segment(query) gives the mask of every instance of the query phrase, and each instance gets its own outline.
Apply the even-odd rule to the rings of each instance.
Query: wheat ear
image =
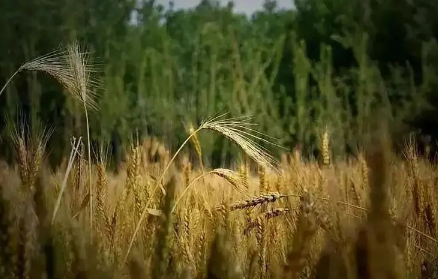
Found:
[[[200,142],[198,136],[195,134],[191,139],[191,140],[196,152],[199,159],[200,165],[202,172],[204,172],[204,168],[202,154],[202,150]],[[195,131],[191,123],[190,122],[189,129],[189,134],[191,134]]]
[[[0,96],[6,88],[16,75],[20,73],[21,71],[25,70],[38,71],[42,71],[47,73],[51,75],[57,79],[66,81],[70,80],[69,75],[63,70],[65,70],[64,66],[62,62],[59,58],[65,53],[61,50],[57,50],[52,52],[25,63],[18,68],[11,76],[7,81],[0,91]]]

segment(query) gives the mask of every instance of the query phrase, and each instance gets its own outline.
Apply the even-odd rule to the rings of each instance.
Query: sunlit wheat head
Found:
[[[276,172],[278,168],[278,161],[270,154],[266,148],[261,145],[258,141],[274,146],[281,147],[273,142],[274,138],[270,137],[263,133],[252,128],[255,124],[249,121],[253,118],[248,116],[223,119],[224,114],[208,119],[201,124],[200,129],[206,129],[216,131],[223,135],[236,144],[250,157],[259,165]]]

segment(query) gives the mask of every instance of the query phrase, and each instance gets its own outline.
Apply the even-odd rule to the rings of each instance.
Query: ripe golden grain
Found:
[[[190,122],[189,127],[189,134],[193,135],[193,137],[191,137],[191,141],[194,147],[200,163],[201,170],[203,170],[204,169],[202,157],[202,151],[201,146],[198,135],[197,134],[192,124]]]
[[[272,193],[262,194],[264,195],[255,196],[245,200],[239,201],[230,205],[230,210],[232,211],[240,209],[244,209],[249,208],[268,203],[272,203],[282,198],[287,197],[286,195],[283,195],[277,192],[270,192]]]
[[[321,138],[321,146],[322,160],[322,164],[325,166],[329,166],[330,164],[330,141],[329,134],[327,129],[326,128]]]
[[[261,214],[254,220],[249,220],[249,221],[244,231],[244,234],[247,235],[252,229],[257,227],[259,223],[263,222],[263,220],[267,220],[282,216],[286,214],[291,211],[289,208],[275,208],[275,209],[265,212]]]

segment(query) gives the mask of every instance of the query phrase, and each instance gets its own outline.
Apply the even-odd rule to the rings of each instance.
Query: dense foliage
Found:
[[[96,88],[99,94],[99,111],[93,112],[91,131],[93,140],[111,140],[116,160],[121,160],[124,148],[136,137],[155,136],[165,139],[172,149],[186,137],[187,123],[197,124],[220,111],[230,111],[232,115],[254,114],[264,132],[279,139],[281,144],[287,147],[298,145],[311,154],[321,130],[328,126],[331,133],[333,153],[339,156],[355,150],[359,139],[365,140],[372,130],[375,117],[389,119],[395,134],[419,130],[435,138],[437,98],[433,94],[437,88],[438,54],[437,40],[438,34],[438,2],[422,0],[296,0],[296,10],[279,10],[274,1],[267,0],[263,10],[249,18],[233,12],[233,4],[223,7],[211,1],[204,1],[193,10],[165,10],[153,1],[50,0],[1,0],[0,10],[4,12],[0,20],[0,85],[4,83],[21,64],[75,39],[85,43],[99,63],[102,86]],[[50,143],[50,160],[58,163],[70,147],[70,136],[85,135],[84,115],[80,105],[66,97],[58,85],[43,74],[21,73],[0,98],[0,113],[15,119],[24,115],[30,124],[39,121],[56,128]],[[215,164],[224,162],[230,153],[228,142],[207,136],[202,140],[207,162]],[[10,144],[2,140],[2,155],[10,157]],[[1,128],[6,136],[5,124]]]

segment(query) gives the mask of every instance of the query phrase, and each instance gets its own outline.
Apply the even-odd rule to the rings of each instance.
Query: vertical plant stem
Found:
[[[122,262],[121,261],[122,267],[126,262],[136,237],[140,229],[141,224],[146,215],[148,211],[148,208],[156,191],[161,184],[163,178],[168,169],[175,159],[176,157],[182,149],[192,137],[200,131],[203,127],[201,126],[196,130],[192,133],[190,135],[183,143],[168,163],[157,182],[156,186],[153,190],[149,199],[141,214],[140,218],[137,224],[132,237],[131,238],[127,251],[124,258]],[[163,191],[165,190],[164,189],[161,185]]]
[[[90,207],[90,233],[92,237],[93,219],[93,201],[94,195],[93,197],[94,192],[92,188],[92,176],[91,155],[91,149],[90,136],[90,132],[88,114],[86,106],[84,102],[84,107],[86,120],[87,138],[88,156],[89,176],[89,187]]]
[[[73,166],[73,163],[78,153],[78,149],[81,143],[81,139],[80,137],[76,145],[74,142],[72,145],[72,149],[68,163],[66,172],[64,176],[63,182],[62,182],[60,191],[59,191],[52,217],[52,225],[53,225],[55,218],[60,207],[62,196],[64,192],[67,185],[67,181],[71,170]]]

